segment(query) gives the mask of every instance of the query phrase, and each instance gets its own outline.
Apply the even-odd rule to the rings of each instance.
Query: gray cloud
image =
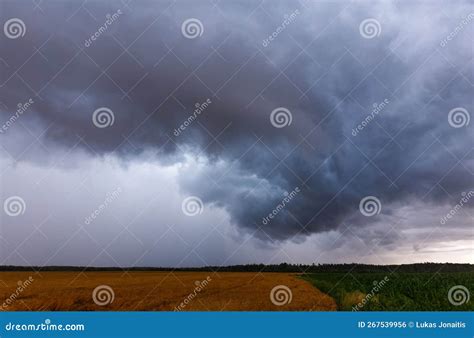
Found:
[[[188,163],[177,170],[176,187],[182,194],[199,196],[205,204],[227,211],[231,224],[268,242],[291,239],[300,243],[314,234],[343,229],[347,223],[362,228],[397,213],[399,209],[416,202],[429,207],[457,203],[461,192],[473,187],[472,125],[454,129],[448,122],[448,112],[457,106],[473,112],[472,52],[469,36],[473,29],[472,23],[461,29],[444,48],[439,44],[473,10],[467,1],[451,6],[441,4],[388,2],[368,3],[265,2],[258,8],[256,2],[236,1],[219,3],[158,1],[124,4],[118,1],[87,2],[77,9],[48,2],[41,11],[28,4],[3,1],[0,22],[12,17],[22,18],[28,30],[24,38],[11,40],[1,34],[0,99],[7,109],[0,107],[0,119],[7,122],[18,105],[32,97],[36,103],[1,136],[3,150],[16,161],[51,166],[66,151],[79,152],[86,157],[116,156],[124,166],[138,162],[159,163],[164,166]],[[359,214],[359,201],[367,195],[376,196],[382,201],[382,215],[369,218]],[[112,127],[101,129],[92,124],[92,114],[98,107],[109,107],[116,118]],[[191,17],[200,19],[205,29],[198,39],[186,39],[181,32],[181,23]],[[302,191],[270,224],[263,225],[262,221],[295,186]],[[83,44],[104,22],[106,13],[115,13],[119,8],[124,13],[87,49]],[[286,107],[292,113],[292,124],[283,128],[274,128],[270,122],[270,112],[279,107]],[[376,18],[381,26],[380,36],[372,39],[362,38],[358,25],[366,18]],[[209,99],[213,102],[177,137],[173,132],[192,115],[196,104]],[[267,48],[261,44],[296,9],[300,13]],[[352,131],[372,113],[374,103],[379,104],[385,100],[389,103],[354,137]],[[382,246],[400,245],[397,236],[381,241]],[[383,237],[380,232],[364,232],[360,236],[370,242],[372,237]]]

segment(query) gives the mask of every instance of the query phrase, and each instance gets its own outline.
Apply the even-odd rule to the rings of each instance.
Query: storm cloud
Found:
[[[441,225],[438,220],[473,189],[474,158],[472,124],[474,75],[472,41],[474,14],[470,1],[460,1],[453,5],[426,2],[208,1],[130,1],[44,2],[36,6],[26,2],[1,1],[0,23],[18,17],[25,24],[25,34],[15,39],[0,33],[0,111],[2,156],[4,199],[13,194],[26,196],[28,208],[47,209],[41,200],[61,199],[65,192],[49,193],[47,189],[20,189],[20,166],[40,168],[68,186],[60,175],[80,175],[81,169],[104,160],[108,171],[96,174],[102,178],[128,172],[130,187],[106,212],[120,214],[154,199],[139,196],[156,193],[168,224],[184,224],[181,208],[182,197],[197,196],[213,214],[191,218],[197,227],[205,227],[224,217],[237,241],[250,235],[257,238],[262,246],[296,245],[316,236],[339,233],[356,237],[346,240],[394,249],[407,246],[422,251],[413,238],[408,244],[401,239],[411,229],[442,227],[454,241],[472,238],[472,201],[465,203],[456,221]],[[377,215],[365,216],[359,209],[360,201],[369,196],[381,201]],[[78,215],[63,215],[62,223],[83,221],[83,193],[72,200]],[[115,185],[95,189],[97,182],[88,186],[88,195],[97,204]],[[150,168],[163,173],[159,182],[142,180],[140,168]],[[203,256],[217,256],[220,249],[217,240]],[[398,219],[405,219],[403,229],[387,236]],[[12,120],[18,105],[33,102],[25,111]],[[109,120],[96,120],[99,108],[108,115]],[[148,226],[152,219],[143,220],[145,238]],[[296,189],[300,190],[289,202],[287,196]],[[81,183],[77,176],[70,185]],[[3,217],[5,224],[13,220]]]

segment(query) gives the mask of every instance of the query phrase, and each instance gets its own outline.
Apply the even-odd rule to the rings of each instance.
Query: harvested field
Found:
[[[251,273],[229,272],[220,273],[200,272],[121,272],[0,272],[0,310],[14,311],[27,310],[41,310],[45,311],[58,310],[68,311],[79,310],[102,311],[106,310],[141,311],[258,311],[325,311],[336,310],[336,304],[334,300],[294,274],[276,273]]]

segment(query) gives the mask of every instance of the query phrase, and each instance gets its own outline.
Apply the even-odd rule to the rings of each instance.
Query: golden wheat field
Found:
[[[336,310],[336,304],[334,300],[294,274],[276,273],[251,273],[229,272],[220,273],[204,272],[113,272],[0,272],[0,310],[12,311],[37,310],[49,311],[54,310],[71,311],[75,310],[102,311],[106,310],[125,311],[269,311],[325,311]]]

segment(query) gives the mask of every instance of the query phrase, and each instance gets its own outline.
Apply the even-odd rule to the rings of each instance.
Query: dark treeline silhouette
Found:
[[[70,266],[47,266],[43,267],[35,266],[0,266],[0,271],[197,271],[220,272],[259,272],[316,273],[335,272],[344,273],[350,272],[359,273],[389,273],[394,271],[402,273],[417,273],[456,272],[474,272],[474,264],[442,263],[421,263],[397,265],[374,265],[350,263],[351,264],[310,264],[312,265],[282,263],[273,265],[255,264],[224,266],[191,267],[183,268],[159,267],[92,267]]]

